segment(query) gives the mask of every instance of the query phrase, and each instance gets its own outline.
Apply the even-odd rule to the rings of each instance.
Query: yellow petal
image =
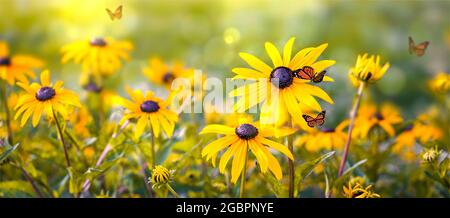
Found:
[[[137,122],[135,132],[135,137],[138,138],[142,135],[146,126],[148,121],[148,117],[144,115],[140,117]]]
[[[248,66],[250,66],[264,74],[268,75],[271,73],[272,69],[271,67],[266,64],[256,57],[250,54],[246,53],[239,53],[240,57],[250,65]]]
[[[295,37],[291,37],[285,45],[284,47],[283,54],[283,60],[284,66],[289,66],[289,65],[291,58],[292,49],[295,39]]]
[[[235,134],[235,132],[233,128],[228,126],[216,124],[212,124],[204,127],[203,130],[198,134],[202,134],[213,133],[222,134],[226,135]]]
[[[40,78],[42,86],[50,86],[50,74],[48,70],[45,70],[41,73]]]
[[[272,62],[275,68],[276,67],[283,66],[283,62],[280,54],[276,47],[271,43],[270,42],[266,42],[265,44],[265,48],[268,55],[272,61]]]
[[[294,159],[293,155],[292,154],[287,147],[282,144],[281,144],[277,142],[272,141],[262,137],[257,136],[255,139],[259,142],[270,147],[275,149],[279,151],[287,156],[292,160]]]
[[[243,145],[238,147],[235,155],[233,159],[232,168],[232,172],[231,181],[234,185],[236,183],[244,167],[246,167],[246,163],[245,162],[248,148],[247,144],[245,144]]]

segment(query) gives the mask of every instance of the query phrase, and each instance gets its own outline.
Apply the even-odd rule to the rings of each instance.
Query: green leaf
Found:
[[[164,163],[164,162],[167,158],[171,152],[174,145],[175,144],[170,142],[172,141],[168,141],[168,143],[160,148],[156,153],[156,164],[160,164]]]
[[[325,198],[327,198],[330,192],[330,186],[328,176],[326,171],[325,169],[324,174],[326,187],[325,190]]]
[[[364,159],[356,163],[352,166],[346,170],[344,171],[343,175],[344,175],[348,174],[354,170],[358,167],[368,161],[366,160],[368,159]]]
[[[343,182],[346,181],[351,174],[351,172],[361,165],[367,162],[367,159],[364,159],[356,163],[352,166],[346,170],[344,172],[341,177],[337,178],[334,183],[333,185],[334,187],[339,186],[340,186],[345,183]]]
[[[308,161],[302,164],[296,168],[296,180],[300,182],[300,183],[311,174],[315,167],[316,167],[321,163],[335,154],[335,150],[331,152],[327,153],[311,161]]]
[[[123,153],[120,155],[112,160],[103,162],[100,166],[93,168],[89,168],[83,175],[83,180],[87,179],[91,180],[91,181],[99,176],[104,173],[119,162],[122,158],[123,157]]]
[[[281,185],[279,181],[277,180],[273,174],[269,173],[266,173],[262,174],[261,172],[261,174],[264,179],[270,186],[271,191],[272,191],[277,198],[284,196],[287,196],[287,189],[285,186]]]
[[[72,167],[68,167],[67,170],[68,170],[69,180],[69,193],[77,195],[81,190],[81,181],[80,176]]]
[[[8,193],[15,194],[15,192],[23,192],[31,195],[32,197],[35,194],[33,189],[29,183],[25,181],[18,180],[16,181],[8,181],[0,182],[0,193]]]
[[[16,150],[19,145],[19,143],[17,143],[17,144],[11,147],[1,154],[0,155],[0,163],[4,163],[2,162],[5,161],[12,153],[12,152]]]

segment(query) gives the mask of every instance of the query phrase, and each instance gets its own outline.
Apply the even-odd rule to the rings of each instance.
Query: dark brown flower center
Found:
[[[173,73],[169,71],[170,72],[166,72],[163,76],[163,82],[167,84],[171,83],[175,78],[175,77]]]
[[[406,126],[403,131],[411,131],[412,130],[414,126],[412,125],[413,124]]]
[[[36,94],[36,99],[40,101],[44,101],[52,99],[56,94],[54,89],[50,87],[41,87]]]
[[[242,124],[236,128],[235,131],[236,135],[240,138],[246,140],[252,139],[256,137],[258,134],[258,129],[254,126],[250,124]]]
[[[90,45],[95,46],[97,46],[102,47],[107,45],[107,42],[102,38],[94,38],[90,41]]]
[[[144,102],[140,105],[140,108],[142,112],[151,113],[158,111],[160,108],[157,102],[149,100]]]
[[[10,57],[0,57],[0,66],[9,66],[11,65],[11,61]]]
[[[272,84],[281,89],[283,89],[290,86],[293,82],[293,71],[286,67],[277,67],[271,72],[270,77]]]
[[[378,119],[379,120],[383,120],[384,118],[382,114],[378,112],[376,113],[375,113],[374,117]]]
[[[320,130],[323,132],[328,133],[335,132],[335,129],[333,128],[327,128],[325,127]]]
[[[94,82],[90,81],[92,82],[90,82],[84,86],[84,89],[87,91],[96,93],[100,93],[102,91],[102,87],[98,85]]]

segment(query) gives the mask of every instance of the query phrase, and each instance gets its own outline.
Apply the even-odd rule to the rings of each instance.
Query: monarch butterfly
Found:
[[[317,126],[321,126],[323,125],[325,121],[325,117],[326,111],[322,111],[314,118],[310,116],[305,114],[303,115],[302,116],[307,123],[308,126],[312,128]]]
[[[301,79],[305,79],[310,80],[315,83],[319,83],[322,82],[325,75],[326,71],[323,71],[319,73],[316,75],[314,70],[312,67],[308,66],[304,66],[303,68],[293,71],[293,75],[298,78]]]
[[[425,41],[417,45],[415,45],[415,43],[411,36],[410,38],[409,36],[409,53],[412,54],[414,53],[415,55],[420,56],[424,55],[427,48],[429,44],[429,41]]]
[[[112,11],[107,8],[106,9],[107,12],[110,17],[111,20],[117,19],[121,19],[122,15],[122,10],[123,6],[121,5],[118,7],[117,7],[115,11],[114,10],[114,14]]]

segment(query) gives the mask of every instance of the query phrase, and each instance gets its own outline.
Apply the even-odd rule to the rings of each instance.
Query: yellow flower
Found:
[[[21,124],[23,127],[32,114],[32,124],[35,128],[39,122],[40,118],[43,113],[51,117],[55,112],[59,114],[65,119],[67,119],[67,106],[71,105],[72,106],[81,107],[78,97],[75,92],[63,88],[63,81],[58,81],[52,86],[50,79],[50,74],[48,70],[44,70],[40,76],[41,84],[33,83],[30,85],[26,83],[18,82],[17,85],[24,89],[27,93],[21,95],[15,108],[16,112],[15,119],[22,115]]]
[[[8,46],[6,42],[0,41],[0,79],[6,80],[10,85],[12,85],[19,81],[23,83],[28,83],[28,78],[34,78],[36,77],[33,71],[34,68],[39,68],[43,66],[43,62],[40,60],[33,57],[24,55],[20,55],[10,56]]]
[[[8,134],[7,127],[5,122],[6,118],[6,113],[4,112],[0,112],[0,139],[5,138],[9,135]],[[7,105],[11,108],[14,108],[16,105],[18,101],[19,97],[19,95],[15,93],[10,93],[8,97],[8,101]],[[19,131],[20,129],[19,123],[15,120],[10,120],[10,122],[11,128],[13,133]]]
[[[429,86],[432,91],[437,94],[445,94],[449,92],[450,88],[450,74],[444,72],[440,72],[431,80],[429,82]]]
[[[299,137],[295,140],[294,144],[298,146],[305,146],[306,150],[314,152],[323,149],[331,150],[338,149],[343,147],[345,143],[347,135],[344,129],[348,125],[348,121],[343,121],[335,128],[321,128],[320,130],[315,128],[312,129],[305,134]]]
[[[370,190],[374,187],[371,185],[370,185],[364,188],[359,182],[349,182],[347,188],[345,185],[343,188],[343,193],[346,198],[380,198],[380,195],[373,192]]]
[[[108,76],[115,72],[122,67],[122,60],[129,60],[129,52],[133,49],[133,45],[128,41],[117,41],[109,37],[104,38],[94,38],[90,40],[80,40],[64,46],[61,50],[63,54],[62,63],[66,63],[72,60],[76,63],[81,63],[83,72],[88,75],[101,76]]]
[[[380,61],[380,56],[371,55],[369,58],[367,53],[363,55],[358,55],[357,60],[355,66],[350,69],[349,75],[350,79],[355,86],[359,85],[359,81],[373,83],[381,79],[387,71],[390,66],[388,62],[381,66]]]
[[[160,165],[157,165],[152,171],[151,182],[155,184],[153,185],[159,185],[168,183],[171,181],[173,173],[173,171],[170,171],[166,168]]]
[[[184,78],[192,80],[194,72],[193,69],[189,69],[185,68],[183,64],[179,61],[175,61],[172,65],[165,64],[161,59],[154,57],[149,60],[149,66],[143,70],[145,76],[147,76],[152,82],[160,85],[164,85],[166,88],[170,88],[173,80],[177,78]]]
[[[441,138],[442,138],[442,131],[438,128],[431,124],[424,123],[420,121],[416,121],[415,123],[405,128],[402,133],[399,134],[393,147],[393,152],[397,153],[407,161],[413,161],[417,155],[414,152],[414,146],[417,140],[418,141],[423,144],[428,142],[432,142]]]
[[[145,97],[140,90],[135,90],[133,91],[127,88],[128,93],[132,99],[132,101],[123,98],[121,104],[130,111],[124,115],[121,122],[132,118],[136,118],[137,120],[135,135],[137,138],[141,136],[143,132],[148,123],[151,127],[155,137],[159,137],[161,127],[167,136],[167,137],[171,137],[175,128],[175,124],[178,120],[178,115],[173,111],[167,108],[169,105],[172,98],[169,96],[166,101],[163,100],[154,96],[153,92],[149,91],[146,92]]]
[[[355,123],[354,136],[362,138],[367,138],[369,131],[376,127],[380,127],[391,137],[395,135],[395,130],[393,125],[401,123],[403,120],[400,114],[398,109],[393,105],[385,103],[381,107],[379,111],[375,105],[369,103],[361,106],[358,112],[357,119],[356,117]]]
[[[233,79],[240,79],[257,80],[256,82],[239,87],[230,93],[231,96],[239,96],[241,97],[235,105],[235,110],[242,112],[262,102],[263,102],[260,117],[262,123],[275,123],[280,125],[286,122],[289,114],[294,122],[304,128],[308,128],[305,121],[301,118],[304,108],[310,108],[319,112],[323,109],[314,97],[318,97],[332,104],[333,101],[326,92],[319,87],[312,84],[309,80],[300,79],[293,76],[293,71],[308,66],[312,67],[316,72],[320,72],[336,63],[334,60],[325,60],[317,61],[318,57],[326,48],[329,44],[323,44],[317,47],[311,47],[300,50],[292,59],[291,57],[292,49],[295,38],[291,38],[284,47],[283,53],[283,57],[274,45],[270,42],[266,42],[265,47],[268,55],[273,63],[273,67],[268,65],[253,55],[246,53],[240,53],[240,57],[252,68],[235,68],[232,70],[236,75]],[[278,99],[272,99],[270,94],[273,88],[278,92]],[[334,81],[331,77],[325,76],[323,81]],[[260,96],[264,92],[269,94]],[[254,102],[248,102],[251,98]]]
[[[77,135],[83,138],[85,138],[89,137],[90,133],[88,128],[87,127],[92,121],[93,119],[88,110],[86,107],[83,106],[78,109],[72,111],[72,116],[69,117],[69,121],[74,125],[74,130]]]
[[[438,157],[440,153],[437,147],[436,145],[436,147],[429,149],[424,150],[422,154],[422,158],[423,162],[427,163],[431,163],[435,161]]]
[[[227,163],[233,155],[234,157],[232,164],[231,179],[231,183],[236,183],[243,169],[246,165],[248,150],[250,149],[255,156],[262,172],[265,173],[269,170],[273,173],[278,180],[282,178],[282,171],[279,163],[267,147],[269,147],[279,151],[293,160],[293,155],[284,145],[265,138],[274,136],[273,128],[260,125],[242,117],[238,119],[237,125],[229,126],[216,124],[208,125],[199,133],[201,134],[214,133],[225,135],[225,136],[210,143],[202,151],[202,156],[208,160],[212,159],[213,166],[215,167],[216,157],[221,150],[226,149],[220,159],[219,168],[220,172],[224,174]],[[286,130],[285,134],[280,134],[280,136],[291,134],[292,132]]]

